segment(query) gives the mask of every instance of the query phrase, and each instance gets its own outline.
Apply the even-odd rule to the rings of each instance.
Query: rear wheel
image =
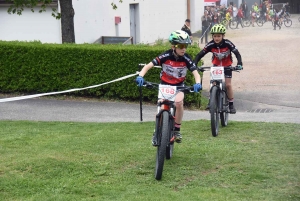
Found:
[[[155,177],[158,181],[159,180],[162,178],[163,167],[164,165],[164,161],[166,153],[166,148],[168,143],[169,125],[169,114],[167,111],[163,111],[165,112],[162,112],[160,122],[159,120],[160,125],[159,128],[160,142],[158,147],[157,148],[156,162],[155,173]]]
[[[286,27],[290,27],[292,24],[292,20],[288,18],[286,18],[285,22],[284,20],[284,24]]]
[[[218,88],[215,86],[213,86],[213,87],[210,94],[210,106],[211,124],[211,128],[212,134],[215,138],[218,134],[219,126],[219,116],[218,99]]]

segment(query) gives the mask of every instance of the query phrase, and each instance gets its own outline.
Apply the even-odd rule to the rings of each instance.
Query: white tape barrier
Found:
[[[63,91],[55,92],[44,93],[31,95],[22,96],[18,97],[14,97],[8,98],[0,99],[0,103],[14,101],[26,99],[34,98],[43,96],[59,94],[71,92],[83,90],[94,88],[111,83],[119,81],[135,76],[139,74],[139,72],[135,72],[137,73],[132,74],[122,77],[119,78],[105,83],[100,84],[87,87],[81,88],[77,88]]]

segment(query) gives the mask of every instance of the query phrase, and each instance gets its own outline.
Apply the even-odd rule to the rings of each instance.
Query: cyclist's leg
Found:
[[[182,121],[184,108],[183,105],[184,93],[182,92],[180,92],[176,95],[175,100],[176,111],[175,116],[175,133],[174,131],[175,137],[175,141],[179,143],[181,142],[182,138],[181,134],[180,133],[180,129]]]
[[[234,98],[233,89],[231,81],[232,77],[232,71],[230,69],[226,69],[225,67],[225,78],[227,93],[229,101],[229,105],[230,113],[234,114],[235,112],[236,114],[236,110],[233,104]]]

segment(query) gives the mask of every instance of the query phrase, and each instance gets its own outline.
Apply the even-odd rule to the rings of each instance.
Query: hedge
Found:
[[[80,88],[103,83],[134,73],[139,70],[138,63],[148,63],[154,58],[169,48],[165,45],[157,45],[153,46],[147,45],[123,45],[119,44],[115,45],[83,44],[43,44],[39,42],[25,42],[11,41],[13,42],[0,41],[0,70],[1,74],[0,81],[0,92],[5,93],[21,93],[30,94],[60,91],[76,88]],[[71,95],[81,96],[104,97],[104,98],[137,101],[139,98],[138,88],[134,81],[134,77],[128,79],[91,89],[74,92]],[[160,69],[152,68],[144,78],[149,81],[158,82]],[[155,101],[157,97],[157,91],[144,89],[143,96],[145,100]],[[189,104],[197,103],[200,94],[193,94],[186,95],[185,102]],[[187,53],[194,57],[199,51],[199,47],[192,46],[187,49]],[[195,82],[192,73],[188,73],[186,84],[191,85]]]

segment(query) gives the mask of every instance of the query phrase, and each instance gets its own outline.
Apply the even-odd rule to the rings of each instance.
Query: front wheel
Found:
[[[286,27],[290,27],[292,24],[292,20],[291,20],[288,18],[286,18],[285,22],[284,20],[284,24]]]
[[[218,97],[218,88],[215,86],[213,86],[210,95],[210,108],[211,124],[211,128],[212,134],[215,138],[218,134],[219,126],[219,116]]]
[[[169,114],[167,111],[163,111],[165,112],[162,112],[159,123],[159,128],[160,142],[158,147],[157,148],[156,162],[155,173],[155,177],[157,180],[161,180],[162,176],[163,169],[165,156],[166,154],[166,148],[168,143],[169,129]]]
[[[229,27],[232,29],[236,29],[237,23],[235,20],[230,20],[229,23]]]
[[[261,27],[262,25],[263,27],[263,23],[264,23],[262,19],[257,19],[257,22],[256,20],[257,25]]]
[[[243,24],[245,27],[249,27],[251,23],[252,22],[248,19],[244,19],[246,20],[243,20]]]
[[[166,149],[166,159],[171,159],[173,155],[174,147],[174,143],[175,139],[174,132],[175,120],[176,108],[175,105],[172,113],[171,111],[171,115],[174,117],[168,121],[170,122],[169,125],[170,126],[169,133],[169,137],[168,141],[169,139]]]
[[[229,110],[229,102],[226,92],[226,86],[224,82],[223,86],[225,90],[222,94],[221,98],[222,104],[220,114],[221,125],[224,127],[228,125],[228,121],[229,113],[228,108]]]

